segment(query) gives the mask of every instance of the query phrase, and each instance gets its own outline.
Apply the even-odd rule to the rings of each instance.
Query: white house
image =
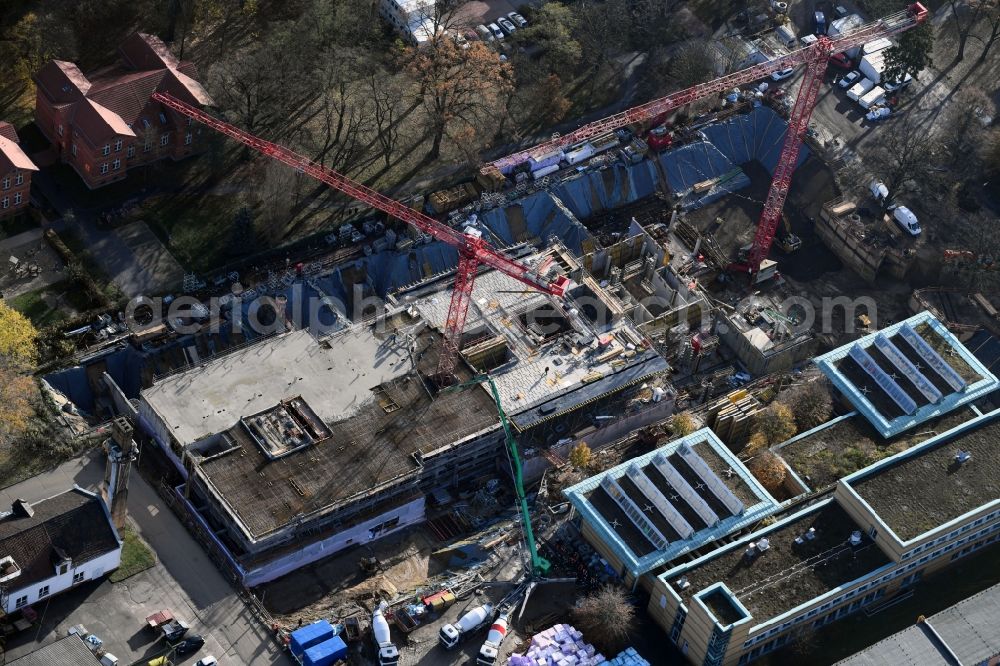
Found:
[[[15,501],[10,511],[0,515],[0,587],[5,611],[9,613],[46,599],[89,580],[99,578],[120,566],[122,541],[112,523],[107,507],[100,497],[79,487],[70,490],[33,504],[20,500]]]
[[[419,45],[429,40],[433,30],[433,20],[435,9],[435,0],[379,0],[379,15],[409,42]]]

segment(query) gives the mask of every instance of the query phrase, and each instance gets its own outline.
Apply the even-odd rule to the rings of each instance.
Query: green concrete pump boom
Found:
[[[525,538],[530,555],[532,574],[536,576],[544,576],[549,572],[551,565],[549,561],[539,555],[535,541],[526,497],[523,482],[523,471],[517,443],[513,436],[508,419],[503,409],[497,387],[492,377],[488,374],[480,374],[468,381],[444,390],[449,392],[484,382],[488,383],[490,390],[496,406],[503,429],[513,468],[515,486],[525,532]]]

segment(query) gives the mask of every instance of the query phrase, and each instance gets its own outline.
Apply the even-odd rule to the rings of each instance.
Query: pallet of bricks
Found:
[[[755,414],[764,407],[753,395],[743,389],[730,393],[710,405],[705,420],[707,424],[725,444],[731,447],[740,446],[746,443]]]

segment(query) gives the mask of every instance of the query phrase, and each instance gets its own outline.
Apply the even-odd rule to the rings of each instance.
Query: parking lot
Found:
[[[145,626],[145,617],[165,608],[190,625],[190,634],[201,634],[205,639],[205,646],[194,654],[175,660],[176,664],[193,665],[199,658],[212,654],[224,666],[258,666],[291,664],[289,660],[252,616],[200,547],[137,471],[132,473],[127,507],[137,531],[157,552],[158,561],[153,567],[114,585],[106,579],[86,583],[34,607],[40,618],[32,628],[8,638],[6,660],[14,659],[67,635],[68,629],[80,623],[103,640],[105,649],[119,658],[123,666],[158,656],[166,650],[165,641]],[[103,456],[96,451],[61,466],[50,472],[6,489],[5,496],[37,501],[63,491],[75,484],[94,490],[103,476]]]
[[[520,8],[527,6],[539,6],[543,3],[538,0],[534,0],[527,2],[513,2],[509,0],[473,0],[461,6],[459,13],[459,24],[469,30],[474,30],[476,26],[481,24],[485,25],[496,22],[500,17],[505,17],[512,12],[520,12]]]

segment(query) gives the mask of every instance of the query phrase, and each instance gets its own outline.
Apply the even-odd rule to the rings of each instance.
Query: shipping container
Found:
[[[292,632],[290,636],[289,646],[292,653],[297,656],[301,656],[308,648],[326,641],[334,636],[334,630],[331,624],[325,620],[321,620],[312,624],[304,626]]]
[[[858,102],[863,109],[868,109],[883,101],[885,97],[885,92],[883,88],[877,86],[874,88],[859,99]]]
[[[533,179],[537,180],[543,177],[551,174],[557,172],[560,168],[558,164],[554,164],[552,165],[543,167],[536,170],[532,172]]]
[[[881,81],[882,75],[886,68],[885,57],[885,51],[877,51],[877,52],[864,56],[860,62],[858,67],[859,71],[878,85]]]
[[[338,635],[310,648],[305,651],[302,661],[303,666],[329,666],[333,664],[337,661],[346,657],[348,650],[346,643]]]
[[[867,78],[863,78],[863,79],[850,88],[847,92],[848,98],[854,101],[857,101],[875,87],[875,82]]]
[[[533,154],[528,159],[529,170],[533,172],[543,168],[558,164],[564,157],[564,152],[560,149],[547,151]]]
[[[583,145],[577,147],[570,151],[566,152],[565,157],[566,160],[569,165],[576,165],[588,159],[596,154],[596,152],[592,144],[588,143],[584,143]]]

